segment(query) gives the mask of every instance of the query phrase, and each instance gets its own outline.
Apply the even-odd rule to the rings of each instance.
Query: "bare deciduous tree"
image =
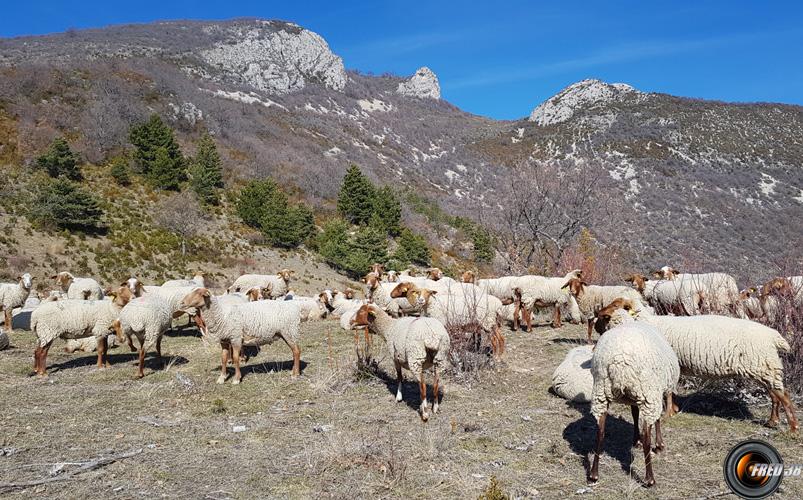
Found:
[[[173,233],[179,236],[181,240],[181,247],[182,255],[186,255],[186,241],[196,235],[199,231],[199,227],[207,217],[200,208],[197,201],[193,195],[187,192],[177,194],[173,195],[161,201],[154,214],[153,218],[157,225],[168,231]]]
[[[587,164],[561,163],[529,163],[512,170],[508,191],[503,197],[502,209],[495,225],[498,232],[497,250],[504,260],[509,272],[522,273],[534,270],[545,273],[557,271],[562,257],[567,248],[573,244],[583,228],[591,226],[596,219],[606,211],[607,199],[604,187],[604,169],[594,169]]]

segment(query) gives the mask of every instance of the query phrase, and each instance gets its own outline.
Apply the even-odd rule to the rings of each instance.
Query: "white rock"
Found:
[[[238,27],[228,29],[231,41],[219,43],[214,47],[201,53],[202,60],[222,71],[227,78],[244,83],[260,90],[276,94],[282,94],[303,89],[309,81],[319,82],[335,90],[342,90],[347,82],[347,75],[341,58],[332,53],[324,39],[315,33],[291,24],[284,25],[276,32],[271,23],[263,23],[248,28]]]
[[[640,103],[647,95],[626,84],[619,83],[609,84],[599,80],[587,79],[571,85],[541,104],[532,111],[529,120],[539,125],[544,126],[560,123],[570,119],[577,108],[593,106],[598,104],[610,102],[621,102],[625,100],[635,100]]]
[[[421,98],[427,98],[439,100],[441,96],[439,82],[437,76],[427,67],[420,67],[411,78],[406,81],[399,84],[397,92],[404,95]]]

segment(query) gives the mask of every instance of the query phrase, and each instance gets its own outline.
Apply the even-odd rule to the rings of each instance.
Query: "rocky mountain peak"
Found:
[[[436,74],[427,67],[420,67],[412,77],[398,85],[397,92],[404,95],[421,98],[426,98],[439,100],[441,96],[439,82]]]
[[[628,99],[642,99],[646,94],[641,92],[629,85],[621,83],[610,84],[596,79],[587,79],[570,85],[554,96],[548,99],[534,109],[530,115],[529,120],[541,126],[553,125],[570,119],[577,108],[590,106]]]
[[[225,78],[238,80],[256,89],[275,94],[282,94],[302,89],[310,80],[335,90],[342,90],[347,82],[347,75],[341,58],[333,53],[324,39],[315,33],[290,23],[279,23],[268,21],[258,21],[252,24],[220,27],[225,40],[200,53],[204,62],[220,70]]]

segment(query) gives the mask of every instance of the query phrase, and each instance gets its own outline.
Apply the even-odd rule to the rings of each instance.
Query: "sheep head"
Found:
[[[140,297],[144,291],[144,286],[140,280],[136,277],[132,277],[127,280],[121,283],[120,282],[120,286],[124,286],[128,288],[132,292],[135,297]]]
[[[112,328],[115,334],[118,343],[122,345],[125,340],[125,336],[119,319],[115,319],[112,324]]]
[[[263,298],[262,288],[258,287],[251,287],[245,294],[245,296],[249,302],[257,301]]]
[[[469,270],[462,273],[461,277],[461,281],[465,283],[475,283],[476,279],[476,276],[474,272]]]
[[[403,282],[398,285],[392,290],[390,294],[391,298],[398,298],[407,296],[409,290],[415,288],[414,284],[409,282]]]
[[[370,268],[370,272],[372,272],[378,275],[379,276],[381,276],[384,271],[385,270],[384,265],[377,263],[373,263]]]
[[[408,302],[412,305],[420,308],[426,310],[429,304],[430,298],[437,294],[437,291],[435,290],[417,288],[413,288],[408,291],[407,296]]]
[[[595,315],[592,321],[595,329],[600,335],[617,324],[616,320],[612,321],[617,310],[624,310],[631,316],[636,315],[635,306],[631,300],[623,298],[617,298],[604,307],[595,309]]]
[[[350,300],[355,298],[355,290],[348,288],[347,288],[342,292],[345,298]]]
[[[398,280],[398,274],[396,271],[392,270],[387,272],[387,278],[388,282],[397,282]]]
[[[287,269],[283,269],[277,273],[277,276],[285,281],[286,284],[289,284],[291,277],[294,273],[294,271]]]
[[[380,280],[379,276],[375,272],[370,272],[364,276],[361,281],[367,285],[371,291],[377,287]]]
[[[625,278],[624,281],[631,283],[634,288],[640,292],[644,291],[647,279],[643,274],[634,273]]]
[[[21,276],[17,277],[17,280],[21,287],[25,289],[26,290],[30,290],[32,287],[32,282],[34,278],[28,273],[26,273]]]
[[[375,320],[378,314],[378,307],[373,304],[363,304],[358,310],[354,317],[350,322],[350,326],[353,328],[360,327],[370,327]]]
[[[59,272],[59,273],[51,277],[51,279],[55,280],[62,289],[62,290],[66,292],[73,281],[75,277],[71,273],[67,272]]]
[[[770,280],[763,285],[761,294],[762,296],[775,295],[785,297],[792,297],[795,295],[793,286],[789,279],[781,277],[777,277]]]
[[[112,298],[112,303],[116,306],[121,308],[125,306],[130,300],[134,298],[134,294],[131,291],[127,286],[121,286],[116,288],[107,290],[106,294]]]
[[[577,298],[581,298],[584,292],[584,287],[588,286],[587,283],[578,278],[572,278],[565,284],[560,289],[568,289],[569,293]]]
[[[428,279],[435,281],[439,280],[443,277],[443,273],[441,269],[436,267],[434,267],[426,270],[426,274]]]

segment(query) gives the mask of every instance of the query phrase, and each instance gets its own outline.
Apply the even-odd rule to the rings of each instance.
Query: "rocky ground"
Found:
[[[785,431],[762,427],[770,411],[764,398],[738,397],[711,389],[689,390],[679,399],[682,412],[665,423],[666,451],[655,460],[656,488],[642,489],[643,457],[630,449],[631,424],[629,408],[613,407],[597,486],[586,485],[585,468],[596,430],[586,405],[571,405],[549,393],[550,375],[567,351],[583,338],[581,327],[541,328],[530,334],[508,332],[508,349],[503,363],[468,384],[447,379],[440,413],[423,424],[416,411],[419,401],[417,386],[410,378],[404,388],[404,403],[394,403],[394,383],[384,374],[393,372],[381,339],[373,344],[381,368],[378,375],[356,373],[353,337],[332,321],[303,325],[303,376],[291,379],[290,352],[282,342],[268,347],[246,365],[242,386],[216,385],[219,352],[205,345],[193,329],[171,333],[163,344],[168,364],[163,368],[149,356],[145,379],[135,380],[135,355],[120,347],[111,352],[111,369],[96,370],[94,355],[62,353],[58,343],[49,356],[49,378],[30,377],[33,336],[24,330],[11,333],[12,347],[0,355],[0,493],[10,497],[87,498],[239,498],[378,497],[477,498],[495,475],[504,491],[518,497],[554,498],[578,495],[599,498],[709,498],[726,494],[721,463],[730,447],[749,436],[770,440],[789,463],[803,459],[803,440]],[[780,497],[803,498],[803,480],[795,477],[784,481]],[[114,463],[92,462],[103,457],[119,457]],[[7,484],[42,483],[24,487]]]

